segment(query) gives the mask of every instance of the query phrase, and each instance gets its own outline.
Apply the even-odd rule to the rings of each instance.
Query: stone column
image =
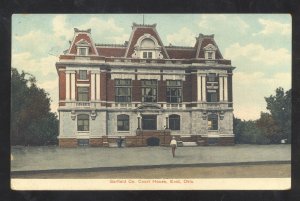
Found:
[[[94,101],[95,99],[95,73],[93,72],[91,72],[91,101]]]
[[[166,117],[165,121],[166,119],[165,125],[165,129],[169,129],[169,115],[167,114],[164,116]]]
[[[219,100],[220,102],[224,100],[223,93],[223,76],[221,75],[219,75]]]
[[[100,100],[100,93],[101,85],[100,82],[101,84],[100,79],[100,72],[97,72],[96,75],[96,100]]]
[[[201,75],[202,79],[202,91],[201,89],[202,93],[202,101],[205,102],[206,102],[206,74],[203,74]]]
[[[227,75],[224,77],[224,101],[228,101],[228,88]]]
[[[75,71],[71,72],[71,100],[76,100],[75,93],[76,82],[75,79]]]
[[[197,100],[198,102],[202,100],[201,95],[201,77],[198,73],[197,76]]]

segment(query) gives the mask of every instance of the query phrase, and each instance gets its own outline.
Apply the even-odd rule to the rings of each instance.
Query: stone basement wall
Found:
[[[139,134],[136,136],[126,136],[125,139],[124,144],[125,142],[125,147],[140,147],[147,146],[147,139],[154,137],[158,138],[160,141],[160,146],[169,146],[169,144],[173,136],[169,134],[165,133],[165,135],[159,132],[155,133],[152,133],[152,136],[150,133],[144,134]],[[214,144],[209,144],[208,139],[209,138],[202,138],[201,136],[197,135],[192,135],[188,137],[176,135],[175,138],[177,141],[188,142],[197,142],[198,146],[231,146],[235,144],[234,142],[234,138],[232,137],[214,138],[216,139]],[[109,147],[109,143],[116,143],[117,138],[109,138],[108,136],[104,136],[101,138],[93,138],[89,139],[89,145],[92,147]],[[77,139],[73,138],[67,138],[63,139],[59,139],[59,146],[62,147],[68,148],[72,147],[76,147],[78,146]]]
[[[70,148],[71,147],[77,147],[77,139],[75,138],[65,138],[63,139],[59,139],[59,146],[62,147]]]
[[[207,146],[231,146],[235,145],[234,138],[235,137],[227,137],[213,138],[216,139],[216,143],[212,144],[211,144],[207,141],[209,141],[209,139],[205,137],[206,138],[202,138],[203,142],[202,141],[202,145]]]

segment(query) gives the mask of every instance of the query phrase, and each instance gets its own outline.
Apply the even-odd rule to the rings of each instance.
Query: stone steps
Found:
[[[182,142],[184,148],[185,147],[189,147],[198,146],[196,142]]]

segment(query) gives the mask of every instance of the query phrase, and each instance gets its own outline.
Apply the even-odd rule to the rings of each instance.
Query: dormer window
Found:
[[[76,43],[77,51],[77,55],[82,56],[86,56],[90,53],[89,52],[90,43],[89,43],[85,40],[81,39],[83,40],[81,40]]]
[[[86,56],[88,52],[88,48],[84,47],[80,47],[76,50],[78,50],[77,53],[77,55],[82,56]]]
[[[162,53],[161,52],[161,47],[159,44],[157,39],[150,34],[147,33],[140,37],[134,47],[134,52],[132,55],[133,58],[153,59],[162,59],[163,57]]]
[[[214,60],[215,58],[216,53],[217,49],[214,45],[210,44],[207,45],[207,46],[203,48],[205,53],[205,59],[210,60]]]
[[[146,59],[152,59],[152,54],[153,56],[152,52],[150,52],[144,51],[143,54],[143,58]]]
[[[213,59],[213,52],[208,52],[207,54],[209,55],[207,56],[209,60],[210,59]]]

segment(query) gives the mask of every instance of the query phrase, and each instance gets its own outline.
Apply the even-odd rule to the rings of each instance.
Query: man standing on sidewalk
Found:
[[[170,143],[171,149],[172,147],[172,153],[174,159],[175,156],[175,151],[177,146],[177,142],[174,136],[173,136],[171,142]]]

